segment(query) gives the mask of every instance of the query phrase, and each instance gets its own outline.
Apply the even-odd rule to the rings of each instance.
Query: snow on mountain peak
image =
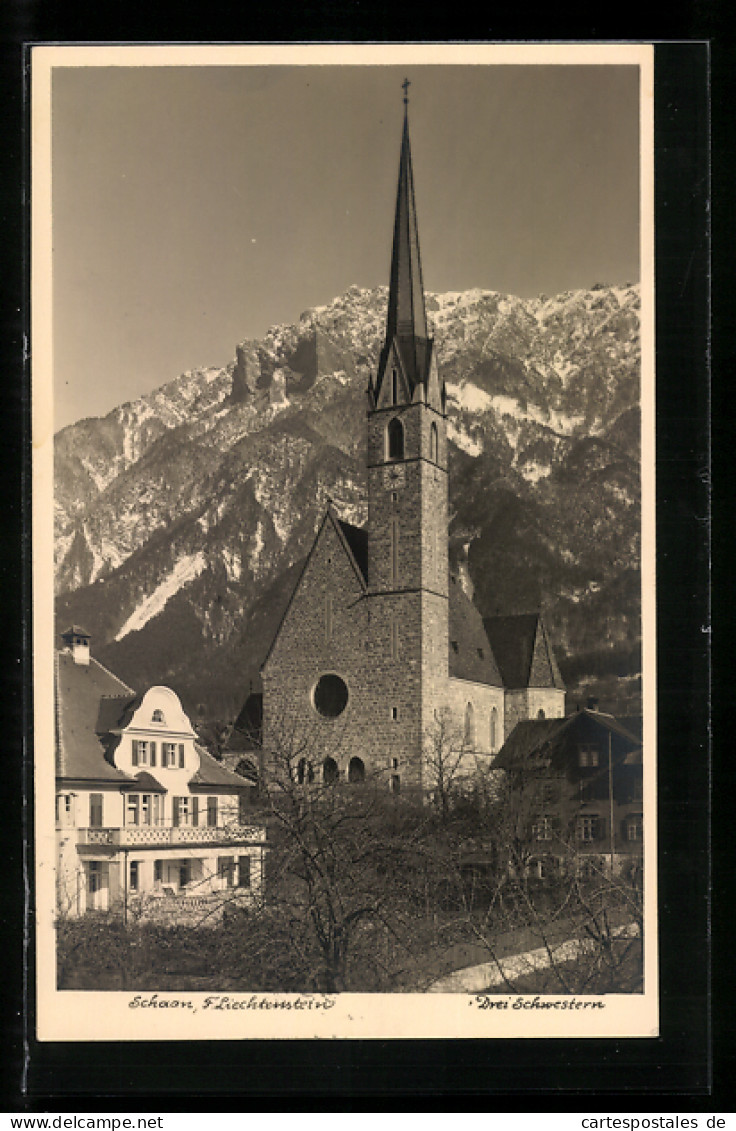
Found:
[[[191,555],[186,555],[180,559],[174,567],[158,584],[155,588],[134,610],[124,623],[115,636],[115,640],[119,641],[129,633],[140,630],[146,623],[161,612],[170,598],[193,580],[206,568],[206,560],[204,554],[199,553]]]
[[[198,650],[209,657],[214,640],[227,656],[245,621],[278,578],[306,553],[328,495],[347,521],[365,521],[364,454],[365,391],[369,370],[374,374],[385,328],[387,288],[352,288],[329,303],[303,312],[296,324],[273,326],[262,340],[239,342],[230,365],[191,370],[139,400],[119,407],[103,419],[73,425],[57,435],[55,512],[60,615],[90,625],[113,665],[126,648],[140,657],[146,650],[125,639],[137,631],[159,648],[149,677],[161,678],[156,663],[186,667],[188,656],[165,658],[171,618],[176,633],[204,631]],[[471,534],[471,569],[480,540],[495,546],[492,524],[498,499],[480,510],[472,492],[502,490],[506,515],[533,513],[543,517],[519,528],[521,563],[508,589],[548,559],[523,540],[547,523],[553,561],[565,563],[554,600],[560,624],[567,624],[567,590],[594,569],[612,576],[636,562],[637,477],[620,469],[638,458],[639,339],[638,288],[629,285],[523,299],[483,289],[427,295],[427,309],[436,335],[438,363],[448,391],[448,433],[458,467],[450,482],[453,511]],[[570,620],[570,640],[583,630]],[[615,461],[607,463],[608,435]],[[578,522],[584,498],[586,523]]]

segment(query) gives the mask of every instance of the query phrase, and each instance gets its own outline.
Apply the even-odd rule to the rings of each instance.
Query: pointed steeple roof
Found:
[[[394,227],[390,282],[387,337],[392,337],[396,334],[427,338],[427,328],[412,167],[408,122],[408,117],[405,112],[401,149]]]
[[[484,619],[484,626],[495,658],[507,689],[519,689],[529,687],[546,687],[564,690],[565,686],[547,633],[540,613],[488,617]]]
[[[377,373],[376,396],[380,390],[392,347],[396,348],[412,393],[417,384],[426,382],[433,343],[428,334],[419,242],[409,135],[407,103],[406,97],[400,159],[393,237],[386,335]]]

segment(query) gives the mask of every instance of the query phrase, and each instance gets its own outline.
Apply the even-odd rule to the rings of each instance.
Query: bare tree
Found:
[[[426,729],[423,755],[424,779],[428,800],[433,804],[442,824],[446,826],[461,815],[470,813],[481,825],[496,796],[501,775],[493,771],[490,756],[475,750],[469,737],[458,724],[448,707],[437,712],[431,725]]]
[[[506,776],[497,794],[486,835],[485,866],[480,884],[478,870],[466,868],[462,851],[456,859],[454,889],[457,895],[457,937],[475,944],[479,952],[478,964],[487,963],[496,970],[493,983],[506,992],[522,992],[526,979],[544,969],[547,989],[569,993],[622,991],[637,988],[642,973],[643,895],[640,863],[635,858],[613,869],[608,855],[582,851],[572,823],[564,817],[548,817],[544,778],[533,771]]]
[[[267,871],[267,917],[289,923],[290,944],[297,964],[310,971],[313,987],[328,992],[385,988],[400,982],[420,959],[426,939],[424,911],[427,838],[432,817],[421,804],[390,792],[388,773],[366,774],[362,780],[350,782],[332,769],[348,761],[342,749],[339,729],[329,750],[310,733],[284,732],[269,753],[263,780],[270,842]]]

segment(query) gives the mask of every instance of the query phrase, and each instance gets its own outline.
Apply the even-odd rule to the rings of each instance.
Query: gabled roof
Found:
[[[141,696],[103,696],[100,701],[98,715],[95,730],[100,735],[105,735],[126,725],[125,719],[132,714],[131,708],[135,704],[139,704]]]
[[[200,764],[199,768],[189,781],[189,786],[214,787],[220,788],[225,787],[243,789],[248,787],[248,781],[244,777],[229,770],[215,759],[202,747],[195,743],[195,749],[200,759]]]
[[[368,533],[365,528],[355,526],[342,520],[338,519],[338,525],[343,534],[355,562],[366,585],[368,582]]]
[[[509,769],[515,766],[538,764],[543,765],[563,746],[583,720],[589,720],[625,741],[629,746],[623,760],[628,764],[637,764],[636,752],[641,752],[641,739],[625,728],[614,716],[585,709],[561,719],[538,719],[521,721],[514,727],[494,761],[494,768]]]
[[[166,788],[148,771],[140,771],[133,778],[131,784],[132,789],[148,792],[165,793],[167,792]]]
[[[73,624],[63,632],[60,634],[63,639],[70,636],[78,636],[90,638],[90,634],[82,627]]]
[[[640,714],[635,716],[620,716],[617,721],[622,725],[632,734],[638,736],[641,740],[643,737],[643,718]]]
[[[362,589],[366,589],[367,561],[367,532],[339,519],[331,502],[330,502],[307,555],[275,632],[261,666],[261,672],[267,664],[307,570],[326,523],[331,522],[351,564]]]
[[[506,689],[519,689],[529,687],[551,687],[564,690],[564,684],[540,613],[485,617],[484,625]]]
[[[494,768],[507,769],[523,763],[528,764],[541,759],[541,754],[546,742],[564,727],[566,719],[536,719],[519,721],[507,738],[493,763]]]
[[[88,664],[78,664],[69,652],[59,652],[56,656],[57,773],[60,777],[95,781],[128,782],[133,780],[105,759],[105,745],[97,731],[101,698],[116,700],[118,705],[130,700],[133,693],[129,687],[91,657]]]
[[[478,610],[463,590],[458,580],[451,575],[449,589],[449,673],[452,678],[466,679],[493,686],[502,687],[502,679],[486,634],[482,618]]]
[[[603,727],[633,743],[635,743],[641,746],[642,738],[642,733],[637,733],[624,723],[623,719],[619,719],[610,714],[595,710],[587,709],[576,713],[569,718],[573,719],[578,715],[587,716],[601,723]]]
[[[253,752],[258,750],[262,743],[263,719],[263,692],[251,692],[248,697],[236,720],[225,747],[227,753]]]

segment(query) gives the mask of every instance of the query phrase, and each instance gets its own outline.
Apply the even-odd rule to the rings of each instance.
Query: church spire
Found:
[[[408,334],[427,339],[427,329],[423,287],[408,124],[408,100],[405,95],[405,106],[395,216],[391,267],[387,337],[392,337],[397,333],[403,336]],[[405,91],[408,85],[407,79],[404,85]]]
[[[408,124],[408,92],[409,80],[405,80],[402,86],[404,90],[404,118],[395,213],[386,335],[377,375],[377,396],[380,391],[392,346],[397,348],[412,393],[417,384],[426,382],[431,349],[428,333],[423,285]]]

